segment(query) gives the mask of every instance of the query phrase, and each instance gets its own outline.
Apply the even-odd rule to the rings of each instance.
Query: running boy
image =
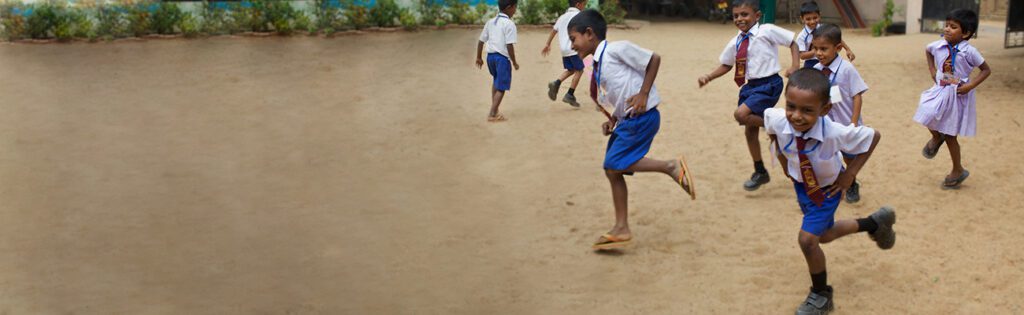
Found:
[[[610,135],[604,163],[605,173],[611,184],[616,220],[616,224],[610,231],[599,238],[592,248],[599,250],[622,247],[630,242],[632,235],[628,225],[627,188],[624,175],[631,175],[635,172],[658,172],[669,176],[694,199],[695,195],[690,174],[682,157],[677,160],[661,160],[645,157],[660,126],[660,114],[657,107],[661,101],[654,82],[659,70],[661,57],[628,41],[608,42],[606,38],[607,25],[602,15],[596,10],[588,9],[573,17],[567,27],[573,49],[583,56],[594,55],[594,67],[590,95],[597,104],[607,104],[615,108],[608,121],[602,124],[603,135]]]
[[[702,76],[698,80],[699,86],[703,87],[711,81],[727,73],[735,66],[734,82],[741,87],[739,94],[738,107],[734,114],[735,119],[745,127],[745,135],[748,149],[753,161],[755,171],[744,184],[744,190],[755,191],[762,185],[770,181],[770,176],[763,164],[758,136],[759,128],[763,126],[762,115],[765,109],[774,107],[778,101],[783,89],[783,80],[778,74],[780,70],[777,46],[786,46],[790,48],[792,61],[791,66],[786,72],[786,76],[799,68],[799,55],[794,39],[794,33],[774,25],[757,23],[761,16],[758,0],[734,0],[733,5],[733,20],[739,31],[738,35],[729,41],[720,57],[720,65],[710,73]]]
[[[498,108],[506,91],[510,90],[512,68],[519,69],[514,50],[514,44],[517,40],[517,30],[512,18],[516,12],[517,0],[498,0],[500,11],[497,16],[487,21],[479,39],[477,50],[476,67],[481,68],[484,63],[481,54],[485,43],[487,48],[487,64],[489,71],[493,78],[491,93],[492,103],[488,118],[488,122],[498,122],[508,120],[499,112]]]
[[[563,98],[562,101],[574,107],[580,106],[576,99],[574,94],[584,70],[584,66],[583,61],[577,53],[572,48],[572,44],[569,38],[567,28],[568,22],[585,7],[587,1],[581,0],[568,0],[569,4],[568,10],[558,18],[549,37],[546,45],[542,50],[542,55],[547,56],[550,51],[550,46],[553,39],[557,34],[559,41],[563,65],[565,70],[556,80],[548,83],[548,97],[553,101],[555,100],[561,83],[570,76],[573,76],[572,84]]]
[[[835,122],[844,125],[859,126],[863,125],[861,113],[862,105],[862,94],[869,89],[852,63],[841,58],[838,52],[842,45],[842,32],[838,26],[827,24],[819,27],[813,31],[813,51],[821,62],[815,65],[814,69],[821,71],[829,78],[830,86],[830,99],[832,106],[827,115]],[[845,194],[845,200],[850,203],[857,203],[860,199],[859,190],[860,184],[855,180]],[[844,160],[848,166],[852,160],[853,156],[844,155]]]
[[[812,34],[820,25],[820,10],[818,5],[814,0],[803,2],[800,8],[800,14],[801,20],[804,24],[804,28],[797,36],[796,42],[800,53],[800,58],[804,60],[804,68],[812,67],[819,62],[811,46]],[[851,49],[845,42],[841,42],[840,48],[846,50],[848,58],[851,62],[855,60],[855,56]]]
[[[833,309],[833,289],[827,284],[826,259],[820,245],[850,234],[866,231],[881,249],[889,249],[894,246],[896,233],[891,229],[896,220],[895,212],[891,208],[883,207],[867,218],[834,220],[840,196],[849,187],[872,153],[880,138],[880,134],[869,127],[844,125],[835,122],[826,115],[832,108],[829,99],[829,82],[823,73],[812,69],[801,69],[791,75],[786,90],[786,109],[767,109],[764,113],[765,128],[773,143],[784,172],[793,182],[798,203],[804,215],[798,241],[808,266],[812,283],[807,299],[798,308],[795,314],[826,314]],[[854,158],[844,170],[840,153],[855,154]]]

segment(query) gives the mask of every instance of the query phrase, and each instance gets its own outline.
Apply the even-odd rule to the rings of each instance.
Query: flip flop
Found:
[[[507,121],[508,119],[500,113],[499,113],[494,116],[488,117],[488,122],[498,122]]]
[[[621,239],[613,235],[607,233],[601,236],[606,241],[601,241],[593,244],[592,247],[595,250],[603,250],[619,248],[623,247],[631,243],[631,239]]]
[[[937,154],[938,151],[942,145],[944,141],[944,137],[940,137],[940,139],[937,145],[936,145],[934,149],[929,149],[930,140],[927,142],[922,150],[922,154],[925,158],[929,159],[933,159]]]
[[[695,200],[696,196],[692,178],[690,172],[683,156],[681,154],[678,160],[678,162],[681,168],[681,173],[679,177],[679,184],[682,189],[691,196],[691,200]],[[685,184],[683,183],[685,178]]]
[[[970,174],[968,170],[964,170],[959,177],[952,181],[944,180],[942,187],[944,190],[955,189],[959,189],[963,181],[968,178]]]

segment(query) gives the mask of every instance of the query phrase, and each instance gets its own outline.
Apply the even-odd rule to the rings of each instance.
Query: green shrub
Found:
[[[297,12],[293,19],[293,23],[292,25],[295,30],[304,31],[308,31],[315,34],[316,29],[314,28],[312,23],[308,15],[302,12]]]
[[[0,26],[3,30],[2,34],[2,38],[11,41],[22,39],[26,36],[26,22],[24,16],[20,13],[24,12],[25,7],[22,5],[2,4],[0,7]]]
[[[369,10],[370,21],[375,25],[381,27],[391,27],[395,26],[401,14],[401,10],[398,5],[394,0],[377,0],[376,4]]]
[[[330,0],[314,0],[314,16],[316,20],[316,29],[323,30],[331,29],[332,33],[334,29],[341,27],[342,22],[339,8],[332,5]]]
[[[141,37],[151,33],[152,13],[151,15],[150,10],[154,4],[149,0],[143,0],[133,3],[127,0],[123,0],[123,6],[126,10],[126,14],[127,28],[131,34],[137,37]]]
[[[443,26],[445,21],[444,12],[444,7],[437,1],[441,0],[419,0],[418,5],[420,16],[420,25],[434,25]]]
[[[448,22],[455,24],[474,24],[479,18],[475,11],[469,6],[469,4],[460,0],[446,0],[446,11],[448,18]]]
[[[370,23],[368,10],[364,6],[356,5],[353,0],[342,1],[343,5],[343,15],[346,19],[346,26],[357,29],[362,29],[367,27]]]
[[[152,14],[150,26],[152,27],[152,31],[158,34],[175,34],[176,32],[175,28],[180,24],[184,16],[184,14],[176,4],[167,2],[161,2],[156,6],[156,10]]]
[[[202,28],[201,24],[195,16],[191,12],[187,12],[182,15],[177,27],[185,37],[191,38],[196,37],[200,34]]]
[[[625,10],[621,7],[618,0],[605,0],[600,6],[600,11],[605,18],[608,24],[622,24],[625,20],[624,18],[626,14]]]
[[[231,23],[229,28],[232,33],[251,31],[251,16],[249,11],[252,7],[243,7],[240,2],[234,2],[229,5],[229,14],[231,18]]]
[[[291,5],[289,1],[274,1],[270,2],[264,2],[261,4],[264,14],[264,18],[269,25],[273,26],[274,31],[287,35],[292,33],[295,29],[294,24],[294,20],[299,13]]]
[[[564,0],[541,0],[543,8],[543,19],[548,22],[553,22],[563,13],[568,9],[568,1]]]
[[[491,8],[487,5],[485,0],[480,0],[475,7],[475,10],[478,17],[477,21],[473,24],[480,23],[484,23],[493,15],[495,15],[491,13]]]
[[[226,9],[217,8],[211,4],[209,0],[204,0],[203,3],[201,16],[202,20],[200,28],[201,32],[214,35],[230,33],[232,30],[232,24],[228,17],[228,13]]]
[[[124,37],[128,34],[127,24],[125,20],[125,14],[122,7],[116,5],[104,4],[97,5],[95,12],[95,18],[97,22],[96,31],[97,35],[104,38],[109,39]]]
[[[400,12],[399,19],[400,23],[404,29],[409,30],[414,30],[418,28],[419,24],[416,17],[411,10],[405,9],[403,8]]]
[[[543,21],[542,13],[543,7],[542,0],[520,0],[518,4],[518,23],[530,25],[537,24],[541,24]],[[615,1],[613,0],[605,0],[608,1]]]
[[[84,10],[68,10],[67,12],[72,31],[72,36],[78,38],[83,38],[93,40],[97,37],[97,34],[93,22],[89,17]]]
[[[48,2],[40,3],[28,7],[33,10],[26,20],[26,25],[27,35],[34,39],[41,39],[50,38],[52,33],[55,33],[55,29],[61,17],[56,6]]]
[[[884,6],[883,13],[883,19],[876,23],[872,25],[872,35],[876,37],[884,35],[885,31],[892,23],[892,17],[895,11],[895,6],[893,0],[887,0]]]

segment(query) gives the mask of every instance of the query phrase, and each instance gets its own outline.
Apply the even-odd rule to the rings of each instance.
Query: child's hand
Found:
[[[784,72],[784,76],[788,78],[792,73],[798,70],[798,68],[794,66],[789,68]]]
[[[549,54],[550,50],[550,45],[543,47],[541,54],[542,52],[542,56],[547,56]]]
[[[482,68],[483,62],[484,61],[480,58],[477,58],[475,63],[478,68]]]
[[[613,121],[607,121],[603,123],[602,124],[602,132],[604,136],[608,136],[613,132],[615,124]]]
[[[975,86],[971,84],[962,84],[964,85],[959,85],[957,88],[957,94],[966,94],[972,90],[973,90]]]
[[[847,57],[852,63],[855,59],[855,54],[851,51],[848,49],[846,49],[847,55]]]
[[[513,63],[514,69],[518,71],[519,70],[519,66],[517,62],[515,62]]]
[[[711,81],[710,77],[707,75],[702,75],[702,76],[698,78],[698,83],[700,88],[701,88],[706,85]]]
[[[837,193],[841,195],[846,191],[847,191],[854,181],[854,176],[850,176],[847,172],[843,171],[839,175],[835,182],[826,192],[825,190],[825,195],[830,198],[836,195]]]
[[[648,98],[648,95],[644,93],[640,93],[631,97],[626,100],[627,104],[632,108],[632,116],[634,117],[638,116],[642,114],[646,111],[646,106]]]

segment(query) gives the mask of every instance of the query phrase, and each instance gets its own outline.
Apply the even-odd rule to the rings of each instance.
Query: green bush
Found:
[[[106,39],[118,38],[127,36],[128,31],[123,9],[117,5],[101,4],[96,7],[95,14],[95,18],[97,22],[96,31],[97,35]]]
[[[314,28],[312,23],[308,15],[302,12],[297,12],[293,19],[293,25],[294,30],[304,31],[308,31],[311,33],[315,33],[316,29]]]
[[[493,14],[492,14],[489,6],[487,5],[485,0],[480,0],[475,7],[476,13],[478,17],[476,23],[485,23]]]
[[[343,15],[346,19],[346,23],[348,27],[356,29],[362,29],[367,27],[370,23],[368,10],[364,6],[356,5],[353,0],[342,1],[343,5]]]
[[[419,24],[416,17],[411,10],[405,9],[404,8],[400,10],[399,19],[400,23],[404,29],[409,30],[414,30],[418,28]]]
[[[228,17],[229,12],[224,9],[218,8],[212,5],[209,0],[204,0],[203,3],[201,16],[202,20],[200,28],[201,32],[213,35],[229,33],[232,31],[232,24]]]
[[[251,31],[251,16],[249,11],[252,8],[245,8],[238,2],[229,4],[229,14],[231,18],[231,23],[229,28],[232,33]]]
[[[568,9],[568,0],[541,0],[543,8],[543,19],[548,22],[553,22],[563,13]]]
[[[84,10],[69,10],[67,11],[72,30],[72,36],[78,38],[83,38],[93,40],[97,37],[97,34],[93,22],[89,17]]]
[[[187,12],[182,15],[177,27],[185,37],[191,38],[199,36],[201,32],[202,28],[201,24],[195,16],[191,12]]]
[[[624,23],[624,18],[626,14],[625,10],[621,7],[618,0],[605,0],[600,7],[600,11],[605,18],[608,24],[620,24]]]
[[[314,0],[314,16],[316,20],[316,29],[323,30],[331,29],[333,34],[333,29],[341,27],[342,22],[339,8],[332,6],[330,0]]]
[[[374,25],[381,27],[392,27],[396,25],[396,23],[400,16],[401,10],[398,5],[394,0],[378,0],[374,6],[369,12],[370,20]]]
[[[520,0],[518,4],[518,23],[531,25],[540,24],[543,22],[543,18],[542,14],[543,6],[542,0]],[[605,0],[608,1],[615,1],[613,0]]]
[[[26,21],[26,29],[29,36],[34,39],[43,39],[51,37],[51,33],[55,33],[55,29],[61,17],[56,6],[48,2],[44,2],[44,3],[33,5],[29,7],[32,11]]]
[[[894,14],[895,10],[895,6],[893,0],[887,0],[884,6],[883,13],[883,19],[875,24],[872,25],[872,35],[876,37],[884,35],[885,31],[892,23],[892,18]]]
[[[152,31],[158,34],[175,34],[176,32],[175,27],[179,25],[185,15],[175,3],[161,2],[156,6],[156,10],[152,14],[152,18],[150,24]]]
[[[133,3],[126,0],[123,8],[127,9],[126,18],[129,32],[136,37],[142,37],[151,33],[152,27],[151,28],[152,16],[149,10],[153,4],[150,0],[144,0]]]
[[[0,4],[0,26],[3,30],[1,36],[5,39],[11,41],[22,39],[26,36],[26,22],[24,16],[21,15],[24,9],[24,5]]]
[[[273,27],[274,31],[287,35],[291,34],[295,30],[294,23],[295,18],[299,15],[298,11],[293,8],[289,2],[285,1],[275,1],[271,2],[266,2],[262,3],[265,21]]]
[[[474,24],[479,18],[475,11],[469,6],[469,4],[460,0],[446,0],[446,11],[448,18],[448,22],[455,24]]]
[[[434,25],[443,26],[445,21],[444,12],[444,7],[437,1],[441,0],[419,0],[418,5],[420,16],[420,25]]]

